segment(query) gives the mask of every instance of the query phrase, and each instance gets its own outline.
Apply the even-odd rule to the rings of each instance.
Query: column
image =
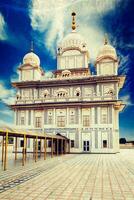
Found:
[[[25,138],[25,160],[26,162],[27,152],[27,138]]]
[[[51,140],[51,157],[53,157],[53,137]]]
[[[17,136],[15,139],[15,160],[17,160]]]
[[[100,117],[101,113],[101,107],[97,107],[98,111],[97,109],[97,117],[98,117],[97,121],[100,126],[101,123],[101,115]],[[96,114],[96,113],[95,112],[95,114]]]
[[[23,154],[22,157],[22,166],[26,165],[25,164],[25,158],[26,154],[25,156],[26,152],[26,135],[24,133],[24,137],[23,141],[24,141],[22,153]]]
[[[58,155],[59,151],[58,153],[59,147],[59,140],[57,138],[57,157]]]
[[[38,136],[36,136],[35,143],[35,162],[37,162],[38,152]]]
[[[91,116],[92,124],[96,124],[94,125],[98,124],[98,114],[97,107],[94,108],[93,106],[91,109]]]
[[[100,96],[99,84],[94,85],[96,86],[95,90],[96,88],[96,95],[99,96]]]
[[[80,106],[78,109],[79,120],[78,118],[79,122],[78,120],[79,126],[79,130],[78,128],[79,132],[79,148],[82,148],[82,130],[81,132],[82,128],[82,125],[83,127],[82,122],[82,109]]]
[[[35,158],[35,138],[33,138],[33,158]]]
[[[66,125],[67,128],[69,124],[69,108],[67,106],[66,113],[66,123],[67,127]]]
[[[68,142],[68,153],[70,153],[70,139]]]
[[[35,126],[34,125],[34,112],[35,111],[31,110],[31,127]]]
[[[17,122],[16,124],[17,120],[17,111],[15,109],[14,114],[14,125],[17,125]]]
[[[61,139],[61,153],[63,156],[63,139]]]
[[[44,143],[44,160],[46,160],[46,153],[47,141],[45,136]]]
[[[53,124],[55,128],[56,125],[56,109],[54,107],[53,112]]]
[[[25,113],[25,125],[28,126],[28,122],[29,118],[28,114],[28,110],[26,110]]]
[[[41,150],[42,146],[42,139],[40,139],[40,156],[41,158],[42,148]]]
[[[5,136],[3,136],[2,143],[2,164],[4,160],[4,150],[5,140]]]
[[[5,155],[4,162],[4,172],[7,168],[7,155],[8,141],[8,132],[6,132],[5,145],[5,153],[4,157]]]
[[[66,155],[66,148],[67,144],[66,146],[66,140],[64,140],[64,151]]]
[[[42,125],[41,126],[44,133],[44,110],[42,110],[42,122],[41,120]]]

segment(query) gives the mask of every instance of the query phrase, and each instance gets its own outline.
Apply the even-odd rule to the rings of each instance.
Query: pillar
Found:
[[[61,139],[61,154],[63,154],[63,139]]]
[[[4,160],[4,148],[5,136],[3,136],[2,143],[2,164]]]
[[[5,145],[5,153],[4,157],[5,155],[4,160],[4,172],[7,168],[7,155],[8,141],[8,132],[6,132]]]
[[[15,139],[15,160],[17,160],[17,136]]]
[[[42,149],[41,151],[42,143],[42,139],[40,139],[40,156],[41,158]]]
[[[35,147],[35,162],[37,162],[38,152],[38,136],[36,136]]]
[[[33,158],[35,158],[35,138],[33,138]]]
[[[25,160],[26,162],[27,152],[27,138],[25,138]]]
[[[70,153],[70,139],[68,142],[68,153]]]
[[[53,137],[51,140],[51,157],[53,157]]]
[[[64,152],[66,155],[66,140],[64,140]]]
[[[47,141],[45,136],[44,143],[44,160],[46,160],[46,153]]]
[[[26,134],[24,134],[24,142],[23,149],[22,154],[23,152],[22,161],[22,166],[26,165],[25,164],[25,161],[26,157],[25,159],[26,155]]]
[[[58,151],[59,147],[58,142],[59,144],[59,140],[57,138],[57,157],[58,155]]]

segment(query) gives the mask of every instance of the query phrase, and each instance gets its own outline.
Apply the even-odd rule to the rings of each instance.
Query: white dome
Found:
[[[81,50],[86,50],[86,46],[87,46],[85,41],[82,36],[75,31],[73,31],[67,35],[62,41],[60,45],[60,48],[62,48],[61,50],[72,48],[79,48]]]
[[[39,58],[35,53],[31,52],[29,53],[28,53],[24,56],[23,60],[23,64],[30,64],[34,66],[40,66],[40,59]]]
[[[117,60],[117,56],[116,51],[114,47],[108,44],[104,44],[102,48],[100,50],[97,57],[97,60],[100,60],[104,58],[110,57],[116,60]]]

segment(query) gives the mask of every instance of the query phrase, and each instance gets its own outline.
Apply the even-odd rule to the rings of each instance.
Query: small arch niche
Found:
[[[70,76],[71,74],[72,73],[68,70],[64,70],[62,73],[62,77],[64,77],[65,78]]]
[[[79,97],[81,94],[80,88],[77,88],[75,92],[75,96]]]
[[[78,98],[80,96],[80,92],[77,92],[76,95]]]
[[[67,91],[64,89],[60,90],[58,90],[57,93],[57,97],[62,98],[62,97],[66,97],[67,95]]]
[[[47,98],[49,94],[48,90],[45,90],[43,94],[43,97],[46,98]]]

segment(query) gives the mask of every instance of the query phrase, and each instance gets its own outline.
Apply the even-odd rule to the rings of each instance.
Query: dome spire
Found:
[[[72,12],[72,30],[75,30],[76,28],[76,22],[75,18],[76,14],[75,12]]]
[[[34,44],[32,40],[31,42],[31,48],[30,49],[32,53],[34,50]]]
[[[108,43],[108,36],[105,32],[104,41],[104,45],[107,45]]]

